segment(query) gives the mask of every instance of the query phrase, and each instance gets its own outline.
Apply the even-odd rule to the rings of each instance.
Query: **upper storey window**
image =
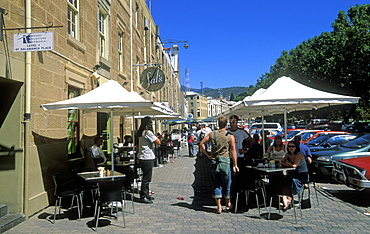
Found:
[[[78,0],[68,0],[68,34],[69,34],[74,38],[79,39],[79,4]]]
[[[103,9],[99,9],[98,24],[99,35],[100,41],[99,40],[100,52],[100,56],[106,58],[108,58],[108,51],[107,47],[108,37],[108,14]]]

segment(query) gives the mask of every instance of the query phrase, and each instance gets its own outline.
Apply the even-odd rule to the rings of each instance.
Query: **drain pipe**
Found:
[[[133,56],[133,31],[133,18],[132,13],[133,15],[132,6],[132,0],[130,0],[130,90],[132,93],[133,89]]]
[[[24,146],[23,144],[24,152],[24,162],[23,189],[24,187],[23,196],[23,213],[26,217],[27,220],[29,216],[29,200],[28,202],[29,194],[29,183],[28,179],[29,169],[29,160],[30,154],[29,156],[30,149],[29,151],[30,141],[30,134],[31,104],[31,52],[25,52],[25,62],[26,60],[25,67],[25,103],[24,122],[23,120],[24,126]],[[31,17],[31,0],[25,0],[25,8],[26,12],[25,19],[26,28],[26,33],[31,33]]]

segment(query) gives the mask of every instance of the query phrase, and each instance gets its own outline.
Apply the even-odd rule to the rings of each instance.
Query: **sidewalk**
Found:
[[[208,170],[208,161],[205,157],[191,158],[187,156],[187,149],[182,149],[179,153],[175,163],[169,163],[162,167],[154,169],[153,178],[150,189],[155,192],[155,199],[153,204],[147,204],[135,203],[135,214],[125,212],[126,228],[118,227],[123,226],[122,217],[117,220],[112,219],[110,225],[97,228],[99,233],[294,233],[300,232],[315,233],[370,233],[370,217],[352,208],[323,190],[318,193],[320,204],[317,204],[313,187],[311,191],[312,208],[302,210],[303,217],[301,218],[297,209],[298,223],[294,223],[293,209],[283,213],[283,218],[276,220],[268,220],[259,217],[257,208],[252,208],[243,213],[229,213],[215,214],[216,207],[211,196],[211,185]],[[81,221],[75,219],[71,220],[67,218],[59,219],[53,224],[46,220],[47,216],[54,213],[54,207],[52,206],[34,215],[28,220],[11,229],[5,233],[95,233],[88,225],[92,217],[83,217]],[[268,209],[263,207],[260,213],[267,213]],[[272,208],[272,212],[276,213],[278,211]],[[127,208],[132,207],[129,202]]]

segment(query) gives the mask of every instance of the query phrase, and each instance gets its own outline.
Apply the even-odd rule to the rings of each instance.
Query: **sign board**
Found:
[[[143,88],[148,91],[152,92],[157,91],[164,87],[165,81],[165,76],[162,70],[158,67],[150,67],[146,69],[145,69],[141,75],[140,78],[140,83]]]
[[[172,133],[171,135],[171,139],[172,141],[176,140],[180,140],[181,138],[181,134],[179,133]]]
[[[39,33],[23,33],[13,34],[13,51],[16,52],[39,51],[54,50],[54,33],[52,32],[41,32]]]

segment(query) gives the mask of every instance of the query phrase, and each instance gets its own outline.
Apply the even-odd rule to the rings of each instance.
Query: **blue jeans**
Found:
[[[231,167],[229,167],[229,171],[227,175],[225,173],[219,172],[215,172],[217,164],[217,160],[211,160],[211,175],[213,186],[213,192],[212,197],[215,198],[221,198],[223,197],[228,199],[230,198],[231,186]]]
[[[194,143],[192,142],[188,142],[189,156],[193,156],[194,154]]]
[[[297,175],[293,178],[292,189],[293,187],[293,192],[296,192],[298,195],[299,198],[301,195],[301,191],[304,183],[305,184],[308,183],[309,179],[309,177],[308,173],[301,173]]]

